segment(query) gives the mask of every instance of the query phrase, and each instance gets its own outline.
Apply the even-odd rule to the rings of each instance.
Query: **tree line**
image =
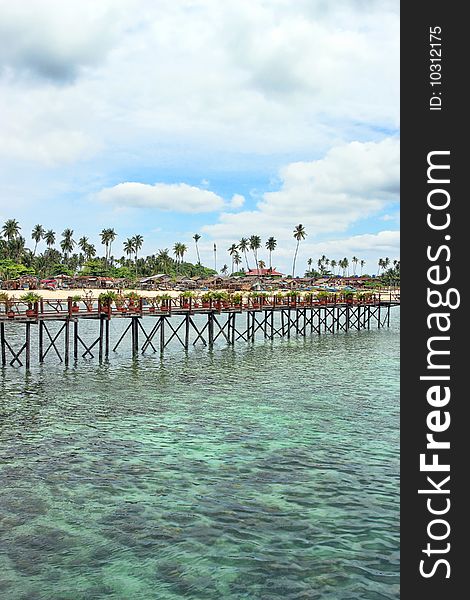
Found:
[[[113,245],[118,237],[114,228],[103,228],[99,235],[105,255],[99,257],[96,246],[85,235],[76,240],[74,230],[68,227],[58,236],[56,232],[39,224],[35,225],[31,231],[32,249],[28,248],[19,223],[16,219],[8,219],[1,228],[0,245],[0,278],[14,278],[22,274],[38,275],[43,278],[63,273],[72,275],[78,272],[83,275],[108,276],[132,278],[160,273],[191,276],[208,276],[217,272],[217,244],[213,243],[214,269],[201,265],[199,248],[200,234],[196,233],[193,237],[197,259],[197,264],[185,262],[184,258],[189,249],[185,243],[176,242],[171,251],[166,248],[144,258],[139,255],[144,243],[143,235],[137,234],[124,240],[122,244],[123,255],[119,258],[113,257]],[[230,274],[243,274],[253,269],[273,271],[273,255],[278,243],[274,236],[270,236],[263,245],[268,253],[268,264],[258,256],[264,242],[258,234],[242,238],[227,249],[231,264]],[[329,258],[324,255],[315,262],[311,257],[307,261],[305,275],[312,277],[357,274],[363,275],[365,261],[355,256],[349,261],[346,257],[338,260]],[[294,244],[291,277],[295,276],[297,259],[300,243],[308,236],[303,224],[298,224],[293,231]],[[399,276],[399,261],[394,260],[393,265],[388,257],[378,261],[377,276],[392,270],[395,277]],[[224,276],[230,272],[226,263],[219,269]],[[46,248],[38,254],[38,246],[43,241]]]

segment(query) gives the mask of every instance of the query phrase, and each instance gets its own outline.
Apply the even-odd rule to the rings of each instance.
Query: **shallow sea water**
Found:
[[[23,369],[6,368],[0,374],[0,598],[7,600],[85,600],[106,598],[124,600],[209,600],[398,599],[399,589],[399,309],[393,309],[390,329],[237,344],[233,347],[171,349],[164,355],[148,355],[133,361],[126,355],[111,356],[109,365],[84,360],[66,370],[54,360],[25,374]]]

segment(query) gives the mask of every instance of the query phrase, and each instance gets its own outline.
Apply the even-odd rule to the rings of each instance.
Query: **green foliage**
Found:
[[[73,276],[74,274],[73,270],[71,269],[63,263],[57,263],[52,266],[49,270],[49,275],[53,277],[57,275],[64,274],[69,276]]]
[[[109,307],[116,299],[117,294],[115,292],[111,291],[107,291],[102,293],[100,293],[98,298],[102,306]]]
[[[29,292],[20,296],[19,300],[23,302],[28,304],[29,306],[41,300],[41,296],[40,295],[33,292]]]
[[[8,258],[0,260],[0,278],[6,280],[12,279],[16,279],[24,275],[29,275],[34,276],[35,272],[34,268],[26,266],[11,259]]]

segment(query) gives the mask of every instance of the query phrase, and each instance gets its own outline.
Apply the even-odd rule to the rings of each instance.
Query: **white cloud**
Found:
[[[243,206],[245,202],[245,199],[243,195],[238,194],[234,194],[230,202],[230,207],[233,208],[239,208]]]
[[[35,77],[58,84],[73,81],[79,74],[81,69],[98,64],[103,60],[117,38],[118,28],[118,17],[121,13],[118,0],[114,12],[106,2],[96,2],[88,0],[68,0],[66,6],[59,0],[43,0],[25,3],[17,2],[8,2],[1,0],[0,5],[1,16],[0,23],[0,68],[11,78]]]
[[[397,139],[390,138],[377,143],[364,143],[354,142],[334,148],[323,158],[315,161],[291,163],[280,171],[281,186],[278,191],[265,193],[255,210],[221,214],[220,223],[205,226],[203,230],[214,238],[235,239],[255,232],[264,236],[275,235],[282,240],[288,237],[296,223],[303,223],[311,237],[316,237],[327,232],[346,231],[353,223],[377,213],[388,203],[398,201],[399,174],[399,143]]]
[[[0,128],[0,143],[12,139],[3,130],[7,123],[30,121],[14,157],[31,159],[43,123],[66,138],[71,130],[91,141],[89,146],[103,150],[102,159],[127,164],[131,155],[139,163],[155,164],[155,158],[180,165],[188,156],[233,166],[235,160],[251,166],[250,155],[316,154],[342,139],[383,135],[374,129],[398,127],[398,3],[371,3],[365,12],[357,2],[340,2],[336,10],[329,10],[324,2],[297,2],[253,0],[204,0],[174,3],[167,0],[69,0],[37,0],[33,3],[14,3],[0,0],[0,107],[3,116]],[[44,152],[56,158],[55,144],[42,137]],[[76,160],[87,153],[76,152]],[[37,160],[44,162],[41,152]]]
[[[209,212],[221,209],[224,204],[224,200],[213,192],[183,183],[173,184],[156,183],[152,185],[135,182],[125,182],[109,188],[105,188],[96,194],[96,198],[100,201],[127,207],[143,207],[183,213],[198,213]]]

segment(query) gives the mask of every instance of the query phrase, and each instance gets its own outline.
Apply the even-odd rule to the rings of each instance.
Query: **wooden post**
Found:
[[[78,357],[78,321],[77,319],[74,323],[74,334],[73,347],[74,361],[77,361]]]
[[[65,366],[69,366],[69,354],[70,326],[70,320],[71,319],[67,318],[65,324],[65,352],[64,354]]]
[[[1,352],[2,366],[6,366],[6,354],[5,333],[5,326],[3,322],[0,325],[1,348]]]
[[[99,361],[101,364],[103,357],[103,341],[104,325],[104,321],[103,316],[100,312],[100,316],[99,318],[100,322],[99,327]]]
[[[190,308],[189,311],[185,316],[185,335],[184,348],[187,350],[189,347],[190,324],[189,318],[190,316]]]
[[[27,321],[26,326],[26,338],[25,343],[26,365],[26,369],[29,370],[30,368],[31,358],[31,354],[30,350],[31,350],[30,344],[31,340],[31,323]]]
[[[390,325],[390,305],[388,305],[387,310],[387,327],[391,326]]]
[[[44,323],[41,319],[39,322],[39,362],[42,363],[44,359],[43,349],[44,329]]]
[[[165,336],[164,327],[166,318],[163,314],[160,318],[160,324],[161,322],[160,329],[160,351],[162,352],[164,351],[165,343]]]
[[[231,334],[232,332],[231,342],[233,346],[235,343],[235,339],[236,321],[236,313],[234,312],[232,316],[232,329]]]
[[[208,338],[209,346],[211,347],[213,346],[214,338],[214,329],[213,314],[211,311],[208,315]]]
[[[110,325],[110,320],[109,316],[108,316],[105,321],[105,358],[106,362],[109,358],[109,354],[110,338],[109,336],[110,334],[110,330],[109,323]]]
[[[132,352],[134,358],[138,355],[138,328],[137,317],[132,317],[132,326],[131,330],[132,336]]]

